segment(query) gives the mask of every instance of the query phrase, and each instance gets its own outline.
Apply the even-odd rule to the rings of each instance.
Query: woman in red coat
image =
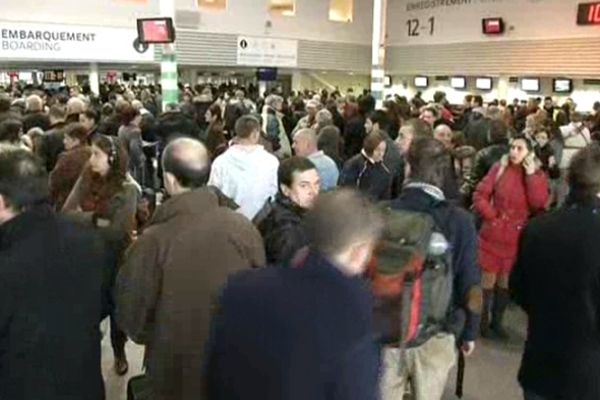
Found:
[[[504,156],[500,162],[495,164],[478,186],[474,194],[474,205],[476,210],[483,219],[483,224],[479,234],[479,262],[482,269],[482,285],[484,292],[484,305],[481,324],[482,336],[489,338],[491,331],[504,340],[508,337],[502,325],[503,314],[509,302],[508,282],[510,273],[516,258],[518,243],[522,230],[531,216],[545,209],[549,198],[548,180],[534,156],[533,145],[525,136],[516,136],[511,142],[509,154]],[[490,310],[492,317],[490,324]]]

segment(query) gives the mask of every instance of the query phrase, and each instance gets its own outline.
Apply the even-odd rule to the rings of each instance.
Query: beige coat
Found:
[[[146,345],[146,359],[147,373],[154,400],[173,400],[202,399],[203,388],[202,379],[205,343],[209,336],[212,309],[221,288],[230,274],[248,268],[265,265],[264,249],[261,237],[255,227],[242,215],[218,205],[216,196],[205,188],[176,196],[159,207],[150,225],[131,248],[117,278],[116,297],[118,323],[134,342]]]

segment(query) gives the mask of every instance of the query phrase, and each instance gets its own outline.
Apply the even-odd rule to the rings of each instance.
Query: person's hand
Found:
[[[549,167],[554,167],[556,164],[556,160],[554,156],[550,156],[549,159]]]
[[[474,341],[468,341],[463,343],[460,350],[462,351],[465,357],[469,357],[470,356],[474,353],[476,346]]]
[[[532,175],[535,173],[536,169],[536,165],[535,160],[533,154],[529,154],[523,161],[523,166],[527,175]]]

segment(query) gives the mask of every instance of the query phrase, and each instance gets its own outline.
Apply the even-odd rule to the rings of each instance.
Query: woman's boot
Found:
[[[492,289],[483,289],[483,305],[481,319],[480,331],[483,338],[491,338],[490,321],[490,317],[491,309],[493,298],[494,293]]]
[[[492,311],[492,316],[491,329],[493,332],[494,336],[501,340],[508,340],[509,336],[508,332],[504,329],[503,322],[504,315],[507,307],[510,301],[510,295],[508,289],[501,288],[497,288],[495,294]]]

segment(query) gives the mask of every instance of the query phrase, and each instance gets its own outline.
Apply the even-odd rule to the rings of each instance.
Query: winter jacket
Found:
[[[0,226],[0,399],[28,400],[104,400],[104,389],[101,371],[101,353],[99,324],[102,318],[102,281],[104,265],[104,256],[101,244],[92,231],[69,223],[45,207],[30,209]]]
[[[269,153],[261,145],[249,146],[243,146],[234,144],[224,153],[215,160],[211,168],[209,184],[218,188],[228,197],[237,203],[240,207],[239,211],[251,220],[262,207],[267,199],[275,195],[278,190],[278,182],[277,173],[279,165],[277,158]]]
[[[144,153],[142,136],[140,128],[134,125],[129,125],[119,127],[118,138],[127,151],[129,158],[128,171],[135,181],[144,186],[149,183],[146,179],[146,158]]]
[[[116,271],[122,260],[125,251],[132,242],[133,232],[136,228],[136,214],[138,202],[141,195],[138,187],[133,182],[125,181],[119,191],[106,200],[100,200],[96,188],[89,179],[88,174],[85,169],[63,206],[63,212],[70,218],[86,226],[94,227],[103,239],[107,249],[108,259],[106,265],[106,273],[109,277],[108,281],[112,284],[116,275]]]
[[[262,236],[265,246],[265,250],[268,264],[286,265],[291,260],[298,250],[307,245],[308,243],[303,227],[301,225],[303,217],[306,211],[281,194],[278,194],[274,202],[269,204],[270,210],[264,219],[258,222],[257,226]]]
[[[390,171],[386,165],[382,162],[374,163],[370,158],[365,155],[364,151],[350,159],[345,163],[344,168],[340,177],[340,186],[353,187],[358,189],[374,201],[377,201],[390,199],[391,194],[392,176]]]
[[[466,145],[471,146],[478,150],[485,148],[489,144],[489,140],[488,136],[489,132],[489,120],[479,111],[472,111],[470,119],[463,131],[463,133],[466,143]]]
[[[157,209],[149,225],[128,252],[126,260],[120,269],[116,285],[117,319],[119,325],[135,342],[146,346],[145,357],[150,388],[153,400],[192,400],[204,398],[202,371],[204,360],[204,349],[209,336],[211,315],[220,289],[230,274],[252,267],[263,266],[265,262],[263,246],[259,233],[244,217],[224,207],[219,207],[217,196],[206,189],[199,189],[172,197]]]
[[[42,131],[47,131],[50,127],[50,120],[48,116],[43,112],[39,111],[39,112],[26,113],[23,118],[22,123],[23,121],[23,131],[25,134],[31,129],[36,127],[42,129]]]
[[[513,298],[528,315],[527,337],[519,375],[519,380],[523,388],[547,399],[592,400],[600,399],[600,381],[597,374],[600,369],[600,287],[600,248],[597,244],[597,239],[600,235],[600,216],[598,206],[569,206],[532,220],[522,234],[517,260],[509,282]]]
[[[512,269],[516,256],[519,238],[522,230],[531,216],[544,210],[549,198],[548,180],[544,172],[539,169],[532,175],[526,175],[523,167],[504,161],[495,165],[477,187],[474,197],[474,205],[475,209],[483,219],[483,224],[479,234],[479,261],[483,270],[492,273],[508,273]]]
[[[209,393],[207,397],[213,400],[251,399],[274,400],[374,400],[379,398],[380,349],[374,339],[371,295],[365,281],[358,277],[348,277],[329,261],[317,253],[310,253],[297,268],[268,268],[240,273],[229,281],[221,297],[219,312],[216,316],[207,367]]]
[[[50,172],[55,168],[59,155],[65,150],[63,140],[64,142],[64,131],[66,124],[61,122],[51,126],[50,130],[45,132],[40,141],[39,147],[36,151],[46,166],[47,171]]]
[[[71,192],[74,186],[91,156],[91,149],[87,146],[79,146],[65,152],[59,156],[58,161],[54,169],[50,174],[49,181],[50,193],[52,202],[55,206],[56,210],[61,210],[64,203]]]
[[[363,142],[366,136],[365,126],[365,121],[363,117],[359,115],[356,115],[347,121],[343,135],[345,150],[345,154],[347,159],[351,158],[360,153],[363,145]]]

